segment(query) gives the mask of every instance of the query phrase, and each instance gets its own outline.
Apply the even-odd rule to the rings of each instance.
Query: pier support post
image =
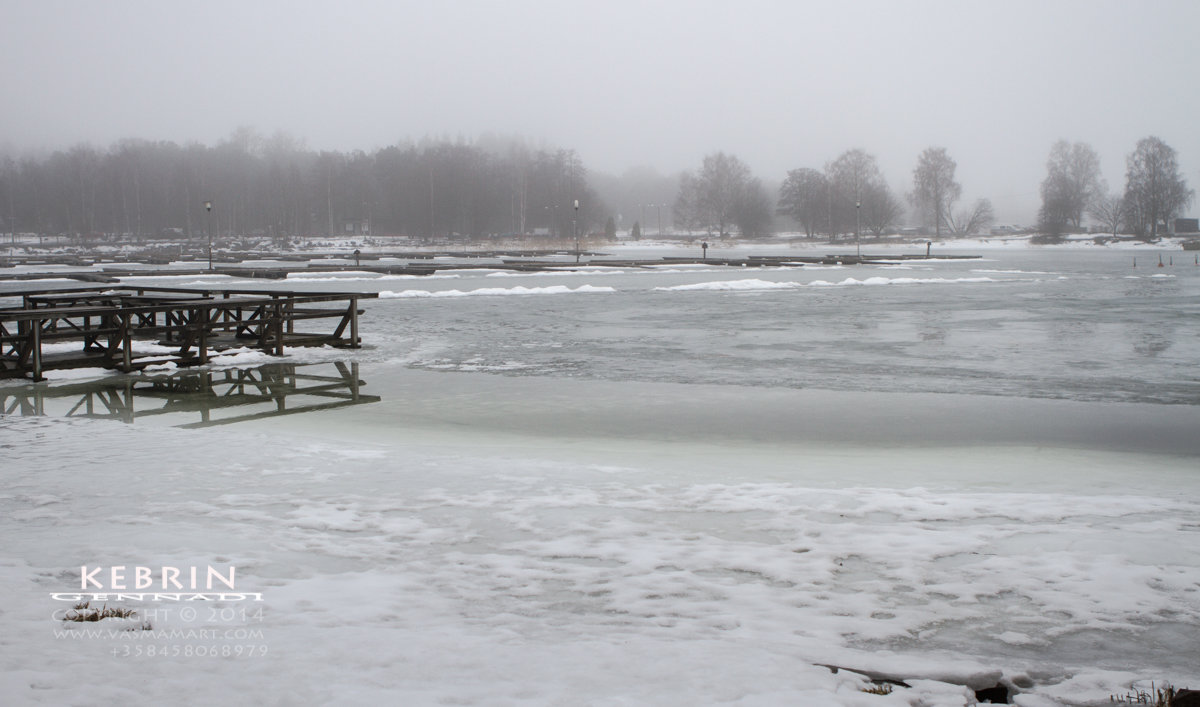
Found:
[[[132,315],[128,313],[121,313],[120,318],[121,323],[120,331],[122,350],[122,371],[129,374],[133,369],[131,348],[132,342],[131,321]]]
[[[197,328],[197,346],[198,360],[201,365],[208,363],[208,347],[209,311],[208,307],[199,307],[194,311],[193,318],[193,323]]]
[[[31,341],[31,356],[33,379],[35,381],[40,381],[44,380],[42,372],[41,331],[43,321],[37,318],[30,320],[31,329],[30,333]]]
[[[275,356],[284,356],[284,346],[283,342],[284,338],[283,305],[277,298],[273,305],[273,327],[275,340],[273,350]]]

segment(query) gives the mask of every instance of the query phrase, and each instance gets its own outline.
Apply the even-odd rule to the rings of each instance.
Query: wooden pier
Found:
[[[91,287],[87,288],[37,290],[3,293],[23,298],[20,308],[0,309],[0,378],[31,376],[33,380],[44,380],[44,370],[98,366],[127,372],[170,362],[180,366],[205,364],[212,353],[246,346],[281,356],[287,346],[332,346],[358,348],[361,342],[358,330],[358,300],[378,297],[373,293],[306,293],[247,290],[155,287]],[[297,331],[297,323],[324,320],[332,324],[332,332],[316,333]],[[135,346],[146,341],[168,347],[170,353],[137,354]]]

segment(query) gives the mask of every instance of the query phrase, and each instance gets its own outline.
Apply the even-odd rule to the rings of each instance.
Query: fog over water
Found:
[[[12,69],[0,76],[0,93],[9,109],[0,114],[0,151],[56,150],[84,140],[103,146],[127,137],[213,144],[240,126],[291,133],[316,149],[369,150],[407,139],[503,134],[577,150],[590,170],[614,173],[647,164],[666,174],[696,167],[703,155],[720,149],[737,155],[766,181],[781,181],[789,168],[820,167],[845,150],[860,147],[876,155],[893,188],[905,193],[919,152],[930,145],[945,146],[957,161],[965,199],[991,198],[999,222],[1032,222],[1049,147],[1059,138],[1093,144],[1111,189],[1123,186],[1125,157],[1140,138],[1155,134],[1179,151],[1184,175],[1196,184],[1200,139],[1189,125],[1200,101],[1185,85],[1200,7],[1190,2],[823,3],[613,2],[601,6],[530,0],[504,3],[324,2],[103,3],[7,1],[0,33],[0,58]]]

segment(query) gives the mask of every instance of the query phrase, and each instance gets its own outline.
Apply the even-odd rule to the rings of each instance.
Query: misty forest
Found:
[[[589,171],[574,150],[531,146],[516,138],[434,139],[393,145],[370,152],[312,151],[300,140],[279,132],[270,138],[243,127],[215,146],[127,139],[104,149],[82,144],[41,157],[3,158],[0,162],[0,219],[5,233],[64,237],[76,243],[118,239],[191,238],[207,234],[267,237],[280,244],[298,236],[402,236],[422,241],[482,239],[511,236],[586,236],[701,234],[707,237],[756,237],[787,230],[830,239],[897,234],[947,237],[989,233],[995,219],[989,199],[963,200],[964,186],[956,179],[956,161],[944,147],[930,147],[915,157],[911,183],[898,189],[886,182],[872,153],[850,148],[822,167],[798,166],[777,183],[758,178],[739,157],[721,152],[705,156],[697,169],[668,177],[643,167],[615,177]],[[1158,138],[1146,137],[1126,157],[1126,182],[1111,188],[1102,179],[1099,154],[1087,143],[1062,140],[1051,146],[1040,191],[1041,202],[1035,231],[1046,237],[1087,231],[1152,239],[1165,232],[1192,201],[1193,193],[1182,175],[1175,150]]]

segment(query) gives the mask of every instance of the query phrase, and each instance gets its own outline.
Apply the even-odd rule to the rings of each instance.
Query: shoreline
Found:
[[[1038,235],[979,235],[962,237],[906,236],[823,238],[808,238],[803,233],[783,232],[773,236],[745,239],[738,237],[719,238],[706,234],[676,234],[644,237],[634,240],[619,235],[615,240],[588,238],[519,237],[464,239],[416,239],[404,236],[361,236],[353,237],[307,236],[291,239],[284,248],[269,239],[258,237],[222,237],[213,248],[214,254],[230,251],[230,242],[253,245],[256,251],[291,255],[310,253],[323,247],[338,253],[352,255],[356,248],[364,254],[400,249],[417,253],[453,251],[465,253],[484,250],[522,249],[552,252],[573,251],[577,244],[583,249],[662,249],[693,250],[705,241],[711,250],[777,248],[801,250],[816,249],[853,249],[857,247],[909,248],[922,249],[929,243],[936,248],[1025,248],[1046,249],[1083,247],[1113,250],[1183,250],[1183,244],[1200,240],[1200,234],[1166,235],[1152,241],[1134,237],[1086,233],[1066,234],[1055,242],[1037,243]],[[0,243],[0,261],[21,251],[38,255],[90,253],[100,255],[136,252],[174,252],[204,247],[198,240],[147,239],[142,241],[85,244],[44,243],[37,236],[19,234]]]

